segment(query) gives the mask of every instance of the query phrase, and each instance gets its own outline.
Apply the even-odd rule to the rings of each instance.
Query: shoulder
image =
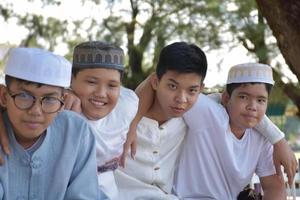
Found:
[[[121,87],[120,94],[120,98],[119,96],[118,102],[116,107],[119,107],[119,109],[128,110],[129,110],[133,108],[137,108],[138,106],[139,99],[135,92],[133,90],[123,87]]]
[[[50,128],[55,129],[57,129],[65,132],[78,134],[79,131],[83,129],[85,129],[87,132],[89,128],[89,125],[87,121],[84,117],[77,113],[72,111],[66,110],[63,111],[58,113],[58,114],[51,125],[50,124]]]
[[[116,113],[118,116],[118,117],[122,117],[123,116],[126,118],[130,117],[130,120],[135,116],[138,108],[139,99],[133,90],[128,89],[124,87],[121,87],[120,96],[117,103],[116,107],[114,108],[112,112]]]

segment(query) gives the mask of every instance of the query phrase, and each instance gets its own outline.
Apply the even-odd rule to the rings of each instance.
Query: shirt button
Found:
[[[164,128],[160,126],[159,129],[161,130],[165,129]]]
[[[159,167],[155,167],[154,170],[159,170],[161,168]]]
[[[153,154],[157,154],[159,152],[157,151],[153,151]]]

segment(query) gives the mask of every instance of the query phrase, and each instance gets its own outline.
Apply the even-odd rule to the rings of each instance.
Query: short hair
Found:
[[[259,82],[247,82],[243,83],[231,83],[226,85],[226,90],[230,97],[232,93],[232,92],[236,89],[243,85],[250,84],[264,84],[266,88],[268,95],[270,94],[273,86],[272,84]]]
[[[163,48],[160,54],[158,63],[156,69],[156,73],[159,79],[169,70],[173,70],[182,73],[195,73],[201,76],[204,81],[204,77],[205,78],[207,70],[207,61],[205,53],[197,46],[194,44],[189,44],[185,42],[175,42]]]
[[[47,84],[40,83],[26,80],[17,78],[7,75],[5,75],[5,84],[8,88],[10,86],[13,81],[15,81],[21,84],[28,85],[32,84],[39,88],[43,86],[46,86]],[[54,86],[62,89],[62,92],[64,92],[64,88],[59,86]]]

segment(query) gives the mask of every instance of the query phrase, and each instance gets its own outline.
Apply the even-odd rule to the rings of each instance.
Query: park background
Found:
[[[1,72],[9,48],[19,46],[44,48],[66,57],[67,59],[72,60],[72,50],[77,43],[90,40],[101,40],[121,46],[125,50],[126,58],[126,74],[123,84],[128,87],[133,89],[155,68],[160,50],[166,45],[176,41],[183,41],[195,43],[204,50],[208,58],[208,73],[205,81],[206,87],[204,92],[221,92],[225,83],[228,70],[232,65],[244,62],[257,62],[269,64],[273,67],[276,84],[271,95],[267,114],[285,134],[297,157],[300,151],[300,125],[299,121],[300,95],[299,81],[300,75],[300,1],[292,0],[184,0],[177,1],[173,0],[19,0],[0,0],[0,66]]]

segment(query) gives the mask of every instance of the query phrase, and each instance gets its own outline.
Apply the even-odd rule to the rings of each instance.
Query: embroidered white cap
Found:
[[[42,49],[36,48],[14,48],[10,50],[6,64],[4,70],[4,74],[17,78],[29,81],[55,86],[64,87],[69,87],[71,80],[71,63],[63,57]]]
[[[271,66],[265,64],[257,63],[246,63],[242,64],[239,64],[232,67],[229,71],[227,80],[227,84],[236,83],[248,83],[253,82],[262,83],[266,83],[274,85],[273,75]]]

